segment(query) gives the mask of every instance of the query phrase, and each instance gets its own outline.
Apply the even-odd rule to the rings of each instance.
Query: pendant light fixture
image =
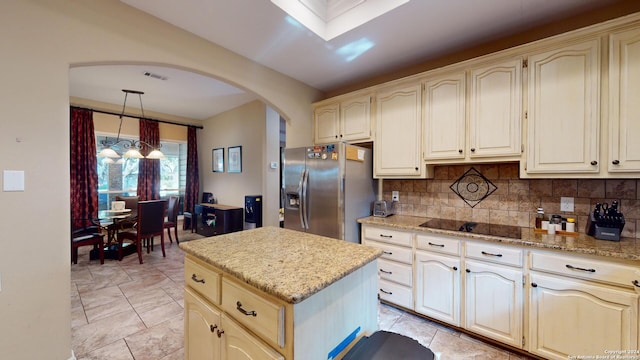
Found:
[[[129,94],[137,94],[139,97],[142,116],[144,119],[144,110],[142,104],[141,96],[145,92],[134,90],[121,89],[125,94],[125,96],[121,115],[119,116],[120,122],[117,136],[115,141],[104,140],[102,143],[103,148],[96,156],[108,158],[103,161],[110,164],[113,163],[121,164],[123,162],[123,158],[136,158],[140,159],[144,158],[149,159],[158,159],[165,158],[165,155],[160,151],[161,145],[160,143],[157,148],[146,142],[145,141],[137,140],[120,139],[120,135],[123,119],[125,112],[127,98]],[[152,149],[146,157],[142,155],[140,151],[144,145],[145,146]],[[115,150],[119,148],[125,153],[121,155]],[[116,157],[119,161],[113,161]]]

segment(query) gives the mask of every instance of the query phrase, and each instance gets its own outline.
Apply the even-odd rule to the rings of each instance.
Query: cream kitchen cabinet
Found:
[[[210,304],[191,289],[186,288],[184,293],[185,315],[185,359],[236,359],[240,360],[245,359],[285,359],[282,355],[270,348],[241,327],[233,319]]]
[[[609,54],[609,150],[608,172],[612,173],[625,172],[636,172],[640,171],[640,119],[640,102],[638,102],[638,94],[640,94],[640,29],[635,29],[620,31],[611,34],[609,40],[610,49]]]
[[[575,174],[599,174],[600,76],[600,42],[599,37],[544,52],[532,54],[528,59],[527,153],[523,176],[539,174],[547,176],[556,174],[564,176]]]
[[[460,317],[461,305],[461,270],[462,272],[460,253],[461,244],[460,240],[444,236],[418,234],[416,238],[415,269],[416,277],[415,291],[416,295],[415,306],[415,311],[435,319],[457,326],[461,325]]]
[[[413,309],[413,233],[363,225],[362,230],[362,234],[363,244],[381,249],[384,253],[378,260],[378,295],[380,299],[403,307],[409,309]]]
[[[376,96],[376,125],[374,153],[374,178],[424,178],[428,176],[426,167],[422,161],[421,151],[422,147],[421,140],[422,129],[421,114],[421,86],[417,81],[415,84],[382,90]]]
[[[466,110],[465,83],[466,74],[463,70],[455,73],[434,77],[424,82],[424,126],[423,143],[425,160],[450,159],[465,159]]]
[[[606,356],[610,350],[629,350],[638,349],[638,313],[639,295],[633,290],[633,282],[637,277],[637,267],[607,261],[547,252],[535,251],[530,254],[529,335],[530,341],[529,352],[551,359],[566,359],[571,356]]]
[[[430,77],[424,83],[424,112],[425,132],[423,136],[424,158],[428,163],[447,163],[465,161],[496,161],[519,160],[521,155],[522,83],[522,59],[518,57],[510,59],[494,61],[475,65],[468,71],[461,70],[447,74]]]
[[[491,244],[484,242],[467,241],[465,249],[465,320],[464,328],[475,333],[491,338],[515,347],[522,348],[523,343],[524,285],[523,255],[522,250],[516,247]]]
[[[339,101],[318,105],[314,109],[314,131],[316,144],[323,144],[341,141],[353,142],[358,141],[360,142],[372,140],[371,127],[371,116],[370,111],[372,98],[369,94]]]

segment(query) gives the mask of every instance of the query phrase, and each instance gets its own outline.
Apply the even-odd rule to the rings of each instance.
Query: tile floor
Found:
[[[166,238],[166,258],[162,257],[159,244],[151,254],[142,253],[144,264],[139,264],[135,253],[120,261],[107,259],[101,266],[98,260],[89,261],[89,247],[80,248],[78,263],[71,266],[72,347],[78,360],[179,360],[183,360],[183,254],[174,241],[171,245]],[[440,360],[457,359],[529,359],[485,343],[455,330],[418,317],[382,303],[379,309],[379,329],[400,333],[415,339],[441,356]],[[196,239],[199,235],[179,231],[180,240]]]

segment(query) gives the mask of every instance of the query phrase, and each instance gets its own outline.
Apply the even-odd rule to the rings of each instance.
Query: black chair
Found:
[[[171,232],[171,228],[174,228],[174,233],[176,238],[176,242],[179,244],[178,234],[177,229],[178,223],[179,201],[180,198],[177,196],[170,196],[168,200],[167,211],[167,218],[164,223],[164,228],[167,228],[167,233],[171,243],[172,241]]]
[[[71,259],[73,264],[77,264],[78,252],[78,248],[84,246],[93,246],[93,248],[98,250],[99,258],[101,264],[104,264],[104,236],[101,232],[101,229],[97,219],[90,219],[77,219],[76,221],[72,221],[71,242]]]
[[[123,244],[124,240],[129,240],[135,243],[140,264],[143,264],[142,253],[143,240],[148,240],[149,243],[153,244],[153,237],[159,235],[161,240],[161,245],[163,257],[166,257],[164,245],[164,220],[166,208],[166,200],[151,200],[149,201],[142,201],[138,202],[137,213],[137,222],[132,230],[118,233],[117,237],[119,246],[118,253],[118,257],[121,262],[123,255]],[[147,245],[147,252],[149,252],[149,248]]]

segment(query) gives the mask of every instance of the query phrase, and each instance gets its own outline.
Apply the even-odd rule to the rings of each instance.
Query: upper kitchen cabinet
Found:
[[[609,71],[609,154],[608,171],[613,173],[620,172],[636,172],[640,171],[640,115],[640,103],[637,98],[640,93],[640,29],[631,29],[610,34]]]
[[[461,160],[465,157],[465,96],[465,71],[460,71],[454,73],[433,77],[424,82],[424,132],[423,136],[424,142],[425,160],[451,159]]]
[[[376,94],[376,128],[374,144],[374,178],[425,178],[427,174],[426,166],[422,163],[421,152],[421,86],[419,82],[410,85],[382,90]]]
[[[473,159],[487,160],[491,158],[499,161],[514,160],[519,160],[522,152],[522,66],[523,60],[519,57],[514,59],[504,60],[470,70],[469,109],[468,125],[469,137],[468,158]]]
[[[372,96],[365,95],[347,99],[341,101],[333,99],[328,103],[323,102],[316,105],[314,109],[314,140],[316,144],[324,144],[338,141],[355,142],[372,141],[371,130],[371,118],[370,113]]]
[[[599,174],[600,71],[600,38],[594,39],[556,48],[545,52],[536,53],[528,57],[528,97],[527,156],[520,176],[540,174],[546,176],[558,175],[563,176],[578,174]]]
[[[470,71],[459,71],[425,80],[424,111],[425,130],[424,137],[425,160],[429,163],[474,162],[519,160],[521,155],[522,73],[522,58],[506,59],[476,65],[472,63]]]

